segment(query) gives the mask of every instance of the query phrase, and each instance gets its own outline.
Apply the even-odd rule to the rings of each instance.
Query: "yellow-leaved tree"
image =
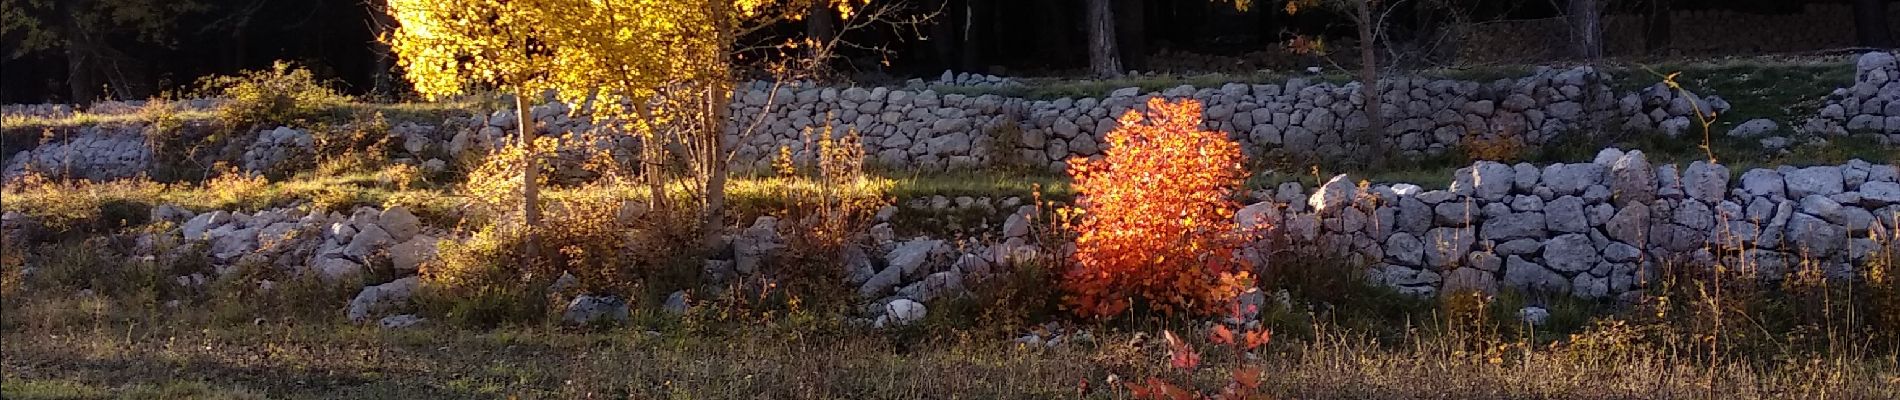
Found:
[[[579,107],[603,126],[641,137],[641,169],[655,207],[667,206],[667,186],[683,180],[688,200],[675,209],[699,216],[704,240],[711,244],[722,229],[731,142],[746,132],[726,132],[740,51],[762,48],[748,41],[761,30],[782,22],[804,19],[815,9],[833,10],[847,19],[869,0],[388,0],[388,11],[397,26],[385,37],[417,91],[432,98],[456,94],[472,88],[515,90],[517,118],[527,154],[523,190],[525,222],[532,227],[539,223],[533,128],[526,95],[551,91],[568,104],[593,106]],[[793,40],[762,47],[794,47],[803,41]],[[685,168],[669,168],[669,159]]]
[[[399,26],[383,38],[398,56],[398,61],[416,91],[431,100],[462,93],[466,89],[481,87],[514,91],[518,144],[525,151],[522,188],[524,222],[528,227],[538,226],[540,219],[534,121],[530,112],[528,95],[546,89],[555,89],[549,72],[554,70],[556,56],[547,41],[560,11],[550,6],[558,1],[519,0],[387,0],[387,12]]]

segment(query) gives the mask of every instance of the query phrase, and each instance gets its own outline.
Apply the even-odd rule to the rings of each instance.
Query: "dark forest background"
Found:
[[[386,50],[375,41],[386,21],[381,0],[1,0],[0,103],[87,102],[103,98],[137,99],[192,87],[199,77],[268,67],[276,60],[289,60],[306,67],[353,94],[403,99],[405,90]],[[850,32],[850,41],[882,47],[881,51],[860,50],[842,56],[834,68],[859,78],[933,76],[947,70],[1016,75],[1060,75],[1077,73],[1089,67],[1084,8],[1092,1],[1108,1],[1114,6],[1116,35],[1126,69],[1148,70],[1148,58],[1155,54],[1233,55],[1279,48],[1297,34],[1351,41],[1353,29],[1348,17],[1321,11],[1287,15],[1283,0],[1260,0],[1242,12],[1229,0],[903,0],[903,18],[931,16],[929,22],[909,27]],[[1416,0],[1395,9],[1392,21],[1395,38],[1428,32],[1452,21],[1438,5],[1455,4],[1457,22],[1558,18],[1572,0]],[[1766,14],[1801,13],[1808,0],[1604,0],[1609,14],[1637,14],[1687,10],[1716,9]],[[1889,2],[1881,0],[1837,0],[1832,3],[1855,3],[1856,20],[1843,23],[1886,27],[1884,10]],[[1885,47],[1890,39],[1883,27],[1879,35],[1861,37],[1860,44]],[[788,26],[780,34],[804,34],[804,28]]]

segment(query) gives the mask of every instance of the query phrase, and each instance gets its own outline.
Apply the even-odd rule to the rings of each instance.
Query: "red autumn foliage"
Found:
[[[1147,114],[1131,110],[1120,118],[1118,128],[1106,135],[1105,157],[1095,161],[1079,158],[1069,160],[1082,213],[1076,227],[1074,266],[1064,274],[1065,303],[1081,317],[1108,318],[1128,310],[1138,300],[1159,313],[1217,314],[1251,280],[1245,261],[1234,256],[1246,239],[1237,232],[1233,211],[1239,208],[1233,197],[1245,178],[1239,145],[1220,132],[1201,130],[1201,104],[1191,100],[1170,103],[1158,98],[1149,100]]]

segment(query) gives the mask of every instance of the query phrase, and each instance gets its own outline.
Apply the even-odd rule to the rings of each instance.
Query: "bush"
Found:
[[[300,168],[304,162],[313,161],[319,176],[336,176],[377,171],[389,163],[398,144],[391,141],[390,126],[386,117],[380,112],[355,114],[347,123],[340,125],[321,124],[311,128],[315,149],[308,154],[300,154],[301,162],[281,162],[277,164],[292,168]]]
[[[474,217],[463,222],[473,234],[465,239],[442,242],[436,259],[422,266],[421,275],[431,289],[425,295],[428,308],[452,319],[483,326],[508,321],[523,321],[525,313],[552,305],[549,296],[580,293],[628,296],[656,281],[695,280],[700,269],[696,225],[671,223],[689,223],[697,219],[676,217],[684,214],[667,210],[633,212],[645,208],[622,198],[631,190],[603,182],[550,193],[542,199],[543,220],[539,226],[523,226],[520,173],[522,152],[513,145],[496,152],[474,170],[460,192],[471,200],[467,210]],[[575,276],[575,285],[557,294],[545,290],[564,273]],[[691,277],[672,277],[682,271],[690,272]]]
[[[1078,315],[1101,318],[1114,316],[1139,304],[1164,313],[1214,314],[1243,287],[1251,283],[1243,261],[1234,256],[1246,239],[1238,234],[1232,211],[1238,208],[1232,197],[1245,180],[1239,145],[1220,132],[1199,130],[1201,105],[1193,100],[1171,103],[1152,98],[1146,116],[1133,110],[1120,118],[1120,127],[1106,135],[1106,157],[1099,161],[1073,158],[1070,162],[1079,204],[1083,210],[1076,228],[1074,267],[1066,272],[1061,286],[1068,293],[1065,301]]]
[[[823,304],[842,304],[849,300],[838,295],[852,291],[842,286],[846,271],[839,265],[847,265],[845,255],[851,247],[870,248],[860,241],[873,222],[876,210],[887,204],[876,190],[853,190],[873,185],[870,177],[864,173],[864,148],[856,130],[837,136],[828,126],[815,133],[807,132],[807,141],[816,148],[810,149],[815,158],[808,168],[797,168],[790,158],[790,149],[782,148],[778,167],[780,175],[788,184],[781,186],[779,197],[785,199],[785,207],[777,213],[782,222],[778,226],[786,246],[772,272],[792,297]]]
[[[227,101],[219,111],[219,120],[229,129],[249,130],[269,125],[283,125],[335,117],[351,99],[318,81],[310,71],[280,60],[271,69],[246,71],[234,76],[211,76],[200,79],[198,87],[201,95],[223,98]]]

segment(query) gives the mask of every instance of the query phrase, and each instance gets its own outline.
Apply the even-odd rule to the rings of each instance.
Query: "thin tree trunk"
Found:
[[[1147,61],[1145,8],[1146,0],[1115,0],[1115,29],[1117,33],[1118,51],[1125,68],[1136,70],[1144,70],[1148,68]]]
[[[1121,75],[1122,68],[1116,38],[1112,0],[1087,0],[1086,19],[1091,72],[1098,77],[1117,77]]]
[[[1033,29],[1036,49],[1047,50],[1038,52],[1038,57],[1042,63],[1050,65],[1069,65],[1079,58],[1071,42],[1074,25],[1073,21],[1074,15],[1060,0],[1034,0],[1034,13],[1048,23],[1036,24]]]
[[[729,173],[729,161],[726,152],[725,134],[716,127],[713,132],[707,135],[707,143],[703,151],[708,153],[702,161],[709,164],[707,168],[710,172],[706,180],[706,208],[703,222],[705,243],[716,244],[724,228],[725,191]],[[733,89],[728,80],[721,80],[722,84],[713,85],[711,118],[720,124],[714,127],[723,126],[728,117],[727,106],[730,102]]]
[[[1374,31],[1377,20],[1373,19],[1371,8],[1371,0],[1357,0],[1355,4],[1360,46],[1361,65],[1360,76],[1362,97],[1368,125],[1362,134],[1361,143],[1363,149],[1376,149],[1380,151],[1361,153],[1370,156],[1369,163],[1377,163],[1385,159],[1387,152],[1382,149],[1384,133],[1386,126],[1382,112],[1382,100],[1379,89],[1380,83],[1378,62],[1376,56],[1376,37]]]
[[[90,104],[95,100],[99,86],[90,66],[92,57],[82,48],[78,40],[68,40],[66,46],[67,81],[71,103],[85,105]]]
[[[387,10],[386,0],[368,0],[366,4],[370,21],[369,28],[373,38],[379,39],[370,43],[373,56],[371,62],[369,73],[372,79],[372,87],[371,92],[374,96],[394,100],[397,94],[396,85],[394,74],[395,58],[393,51],[387,43],[380,39],[396,25]]]
[[[931,7],[929,12],[939,12],[942,18],[936,20],[931,23],[929,41],[933,52],[941,66],[946,69],[955,69],[958,65],[959,57],[957,53],[959,37],[958,33],[959,20],[955,18],[956,10],[952,9],[948,0],[932,0],[928,3]]]
[[[1894,46],[1887,14],[1887,0],[1854,0],[1852,4],[1858,41],[1861,46],[1879,48],[1888,48]]]
[[[709,249],[718,244],[724,227],[725,186],[728,176],[728,163],[724,128],[726,124],[733,91],[731,68],[728,63],[713,63],[706,86],[708,110],[704,114],[707,119],[703,125],[705,131],[700,136],[701,145],[697,157],[702,165],[704,184],[705,207],[702,214],[702,244]],[[732,26],[724,26],[732,20],[729,16],[728,2],[716,1],[712,5],[712,16],[719,26],[717,30],[720,44],[720,60],[724,60],[731,51],[736,38],[731,37]]]
[[[807,11],[807,37],[814,41],[816,45],[808,47],[812,51],[809,55],[813,74],[821,77],[829,74],[829,54],[825,54],[831,49],[829,45],[835,37],[838,21],[837,15],[833,11],[829,3],[813,3]]]
[[[1645,25],[1645,47],[1648,52],[1654,54],[1662,52],[1669,46],[1671,39],[1671,0],[1651,0],[1647,16],[1647,21]]]
[[[1570,0],[1568,9],[1572,38],[1572,55],[1580,59],[1589,60],[1595,60],[1601,58],[1603,50],[1601,41],[1602,33],[1601,20],[1602,8],[1599,0]]]
[[[524,149],[523,194],[524,223],[528,230],[528,252],[531,257],[538,255],[538,236],[534,232],[540,229],[541,219],[538,197],[538,150],[535,144],[536,134],[528,99],[530,91],[525,85],[518,88],[515,98],[516,114],[521,143],[519,144]]]
[[[672,217],[672,210],[667,199],[664,186],[666,182],[666,153],[662,144],[665,140],[649,126],[642,124],[643,127],[638,127],[641,140],[640,145],[640,173],[648,185],[649,192],[648,207],[649,212],[657,217],[666,218]],[[642,100],[637,100],[633,102],[637,117],[642,121],[649,123],[657,121],[648,105]]]
[[[96,62],[93,49],[87,48],[91,43],[87,40],[88,34],[78,19],[82,2],[61,2],[56,4],[55,10],[63,16],[59,21],[62,33],[67,36],[64,47],[67,67],[67,82],[73,104],[88,105],[97,99],[100,87],[93,63]]]

